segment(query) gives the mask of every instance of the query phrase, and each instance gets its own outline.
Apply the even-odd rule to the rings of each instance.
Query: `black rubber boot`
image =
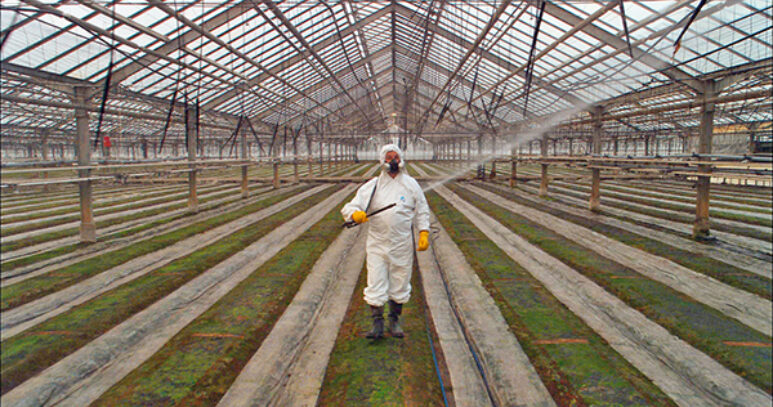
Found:
[[[366,335],[367,338],[372,339],[379,339],[383,337],[384,327],[384,319],[383,314],[384,308],[383,306],[379,307],[371,306],[371,316],[373,320],[373,326],[371,330]]]
[[[389,306],[390,310],[389,315],[389,327],[390,333],[393,337],[400,338],[404,338],[404,332],[401,327],[399,320],[399,318],[402,312],[402,304],[396,303],[395,301],[389,300]]]

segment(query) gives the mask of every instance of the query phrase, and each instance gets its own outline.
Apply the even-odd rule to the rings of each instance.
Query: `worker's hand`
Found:
[[[429,245],[429,232],[425,230],[424,231],[420,231],[419,236],[418,246],[417,250],[420,251],[424,251],[428,249]]]
[[[368,220],[367,215],[364,211],[355,211],[352,215],[352,220],[358,224],[364,223]]]

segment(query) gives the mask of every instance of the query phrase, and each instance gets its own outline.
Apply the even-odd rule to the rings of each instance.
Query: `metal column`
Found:
[[[517,185],[517,159],[516,155],[518,148],[517,146],[513,146],[511,153],[511,174],[509,184],[512,189]]]
[[[699,175],[696,182],[697,200],[696,198],[696,216],[693,228],[693,238],[700,240],[706,240],[710,238],[709,204],[711,167],[707,165],[698,165],[698,171]],[[712,146],[713,121],[714,117],[715,104],[707,101],[714,97],[716,92],[716,84],[712,79],[704,83],[705,85],[703,94],[699,96],[701,104],[701,118],[699,132],[698,154],[711,154]]]
[[[595,107],[592,113],[594,120],[594,124],[591,142],[592,152],[595,155],[600,154],[601,150],[601,141],[602,123],[601,119],[603,112],[603,107]],[[589,209],[592,211],[598,211],[600,204],[600,168],[592,168],[592,181],[591,192],[589,202]]]
[[[249,195],[248,180],[248,166],[246,163],[241,165],[241,195],[243,199],[247,199]],[[241,157],[244,161],[248,160],[248,151],[247,147],[246,134],[244,129],[240,130],[241,136]]]
[[[196,165],[191,163],[196,161],[197,155],[197,136],[196,119],[197,111],[194,105],[186,105],[187,115],[186,129],[189,167],[188,180],[189,187],[188,208],[190,213],[197,213],[199,209],[198,207],[197,186],[197,172]]]
[[[278,158],[274,158],[272,162],[273,172],[273,178],[272,185],[274,189],[278,189],[280,187],[279,166],[279,160]]]
[[[74,88],[74,98],[77,134],[76,145],[78,166],[89,166],[91,150],[89,141],[89,119],[87,106],[89,102],[90,88],[79,86]],[[82,181],[78,183],[80,200],[81,222],[79,229],[81,242],[88,243],[92,243],[96,242],[96,227],[93,215],[93,209],[92,188],[91,181]],[[90,170],[79,170],[78,174],[80,178],[88,178],[90,174]]]
[[[539,193],[539,197],[546,197],[548,192],[548,186],[549,182],[548,173],[548,163],[541,163],[541,181]],[[541,156],[544,158],[547,157],[548,149],[547,136],[543,135],[540,141]]]
[[[41,129],[41,155],[44,162],[49,160],[49,138],[51,130],[47,128]],[[48,171],[43,171],[43,179],[48,179],[49,175]],[[48,192],[49,190],[48,185],[43,185],[43,192]]]

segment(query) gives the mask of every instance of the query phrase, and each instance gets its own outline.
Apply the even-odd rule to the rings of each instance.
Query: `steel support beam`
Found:
[[[488,33],[499,19],[509,5],[510,1],[503,1],[491,17],[489,21],[482,31],[478,35],[474,42],[467,47],[467,51],[451,74],[440,89],[440,90],[432,100],[426,110],[419,116],[426,119],[426,118],[434,105],[452,82],[468,60],[470,56],[474,54]],[[420,121],[419,126],[423,125]],[[410,16],[406,17],[410,19]]]
[[[259,70],[280,82],[294,91],[301,94],[306,98],[319,105],[319,102],[280,76],[274,74],[254,59],[240,51],[205,29],[184,16],[174,9],[170,7],[161,0],[147,0],[152,4],[169,15],[177,19],[187,27],[205,37],[216,44],[222,47]],[[268,90],[258,83],[255,85],[275,95],[275,92]],[[331,114],[335,112],[328,110]]]
[[[704,165],[699,165],[696,183],[696,216],[693,227],[693,237],[698,240],[707,240],[711,238],[710,234],[709,203],[711,172],[710,166]],[[712,139],[715,104],[710,101],[713,98],[716,91],[716,81],[707,81],[704,85],[702,94],[699,97],[701,108],[701,114],[698,150],[698,154],[711,154],[712,146]]]
[[[197,132],[195,120],[197,112],[195,107],[190,105],[186,107],[186,115],[188,119],[186,123],[186,133],[188,136],[187,142],[188,156],[188,162],[195,162],[197,159]],[[199,209],[197,193],[197,169],[195,164],[189,164],[188,181],[189,190],[188,203],[188,210],[192,213],[197,213]]]
[[[304,56],[300,55],[294,55],[276,66],[268,69],[267,71],[247,80],[244,87],[251,87],[259,84],[269,78],[278,75],[285,69],[296,65],[304,61]],[[386,7],[358,21],[353,25],[345,28],[341,30],[341,34],[344,38],[359,29],[363,28],[389,13],[389,8]],[[238,90],[232,90],[207,102],[202,109],[213,109],[230,99],[238,95]],[[338,40],[336,35],[331,35],[315,44],[312,48],[315,52],[320,52],[331,45]]]
[[[76,86],[73,93],[77,133],[76,145],[78,166],[87,166],[91,165],[91,149],[88,112],[84,107],[90,102],[90,89],[87,87]],[[80,200],[80,205],[81,221],[79,229],[81,242],[86,243],[92,243],[96,242],[96,227],[93,215],[92,182],[87,180],[78,183]],[[90,174],[90,170],[78,170],[79,178],[88,178]]]
[[[603,111],[603,107],[598,106],[593,109],[591,113],[594,119],[594,124],[591,143],[593,155],[599,155],[601,151],[602,123],[601,118]],[[589,203],[589,209],[592,211],[598,211],[600,208],[600,168],[592,168],[592,182]]]
[[[481,47],[473,47],[473,51],[481,57],[507,71],[514,71],[519,70],[517,66],[487,50]],[[445,39],[462,47],[470,49],[473,45],[473,43],[461,36],[437,26],[435,34]],[[575,98],[571,100],[580,100],[565,91],[548,84],[538,78],[534,78],[532,82],[540,88],[557,96],[562,97]],[[423,17],[416,14],[402,5],[397,5],[397,10],[406,18],[418,25],[423,21]],[[521,71],[518,76],[525,77],[525,73]],[[504,101],[502,103],[509,103]]]
[[[335,74],[330,68],[324,60],[305,39],[295,26],[276,5],[273,0],[263,0],[263,2],[271,11],[293,35],[317,61],[328,74],[328,77],[324,80],[335,82],[339,87],[343,93],[357,108],[361,113],[370,126],[370,119],[368,115],[351,95],[346,88],[338,79]],[[309,61],[310,66],[314,67]]]
[[[662,73],[674,81],[681,83],[693,89],[697,89],[698,85],[696,79],[682,70],[643,51],[632,44],[633,57],[651,68]],[[623,51],[628,49],[628,43],[623,39],[618,36],[604,30],[593,24],[586,24],[581,29],[582,32],[595,38],[600,41],[609,45],[615,49]],[[582,24],[584,20],[554,3],[553,2],[546,2],[545,12],[571,26],[576,26]]]
[[[244,200],[249,197],[248,165],[244,164],[240,167],[241,171],[241,196]],[[242,160],[249,160],[248,153],[246,132],[244,128],[240,129],[241,147],[241,156]]]

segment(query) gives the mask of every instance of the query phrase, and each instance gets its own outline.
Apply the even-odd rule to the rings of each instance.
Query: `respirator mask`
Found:
[[[384,167],[391,173],[395,173],[399,171],[399,163],[396,158],[392,160],[384,163]]]

